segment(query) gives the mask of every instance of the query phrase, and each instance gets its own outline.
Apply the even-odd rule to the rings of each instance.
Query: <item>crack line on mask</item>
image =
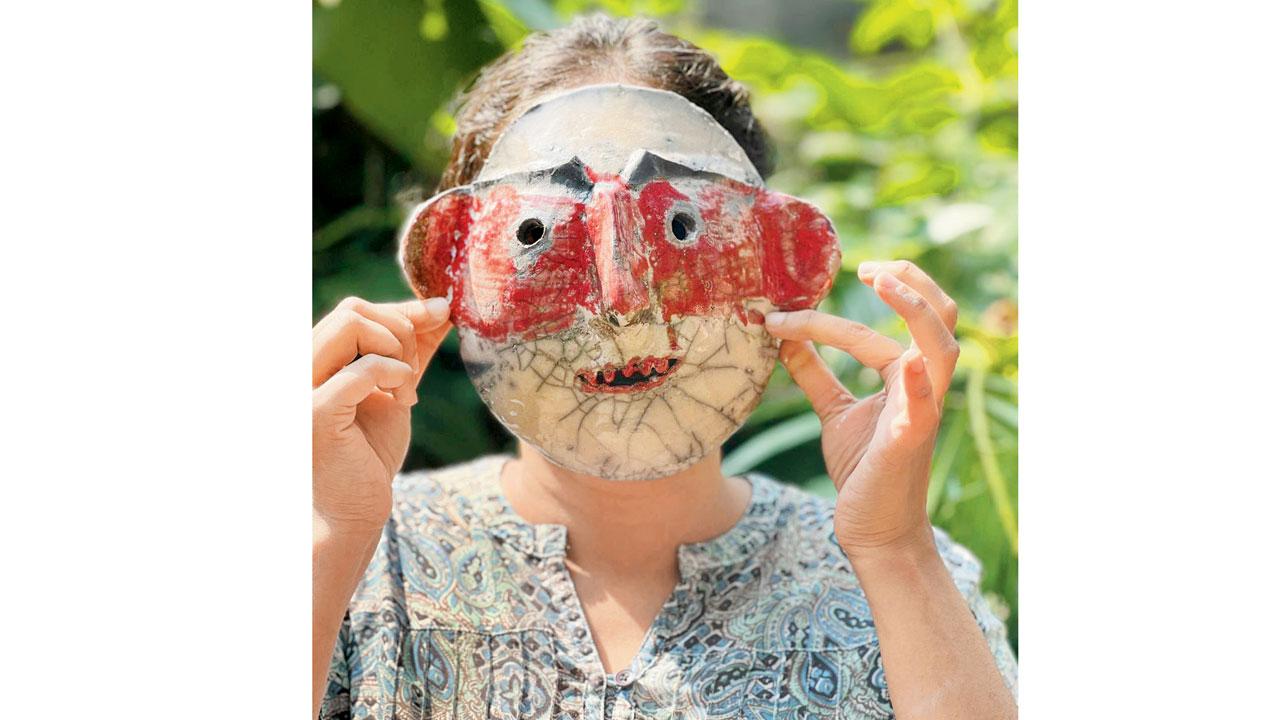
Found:
[[[714,406],[692,395],[678,386],[680,385],[672,384],[671,389],[677,391],[697,404],[707,408],[722,418],[731,425],[737,424],[735,420],[724,412],[723,409]]]

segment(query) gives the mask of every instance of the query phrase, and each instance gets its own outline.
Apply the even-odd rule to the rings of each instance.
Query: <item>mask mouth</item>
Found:
[[[681,362],[680,358],[667,356],[659,358],[650,356],[643,358],[635,357],[619,367],[610,363],[599,369],[582,369],[576,373],[579,389],[589,393],[629,393],[646,391],[661,384],[676,371]]]

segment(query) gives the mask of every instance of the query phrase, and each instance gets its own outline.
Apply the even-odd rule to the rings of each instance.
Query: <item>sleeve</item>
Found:
[[[1005,684],[1017,699],[1017,662],[1008,639],[1006,626],[994,613],[990,605],[981,592],[981,563],[970,551],[954,541],[942,530],[934,528],[935,540],[939,550],[958,588],[966,600],[988,644]]]
[[[328,674],[327,684],[319,714],[319,720],[349,720],[351,716],[351,685],[349,656],[352,649],[351,619],[349,612],[344,616],[335,647]]]
[[[395,516],[387,524],[362,578],[356,587],[340,628],[329,670],[328,681],[319,716],[320,720],[354,720],[384,716],[394,704],[396,675],[403,640],[409,624],[407,615],[403,574],[400,561],[399,525]]]

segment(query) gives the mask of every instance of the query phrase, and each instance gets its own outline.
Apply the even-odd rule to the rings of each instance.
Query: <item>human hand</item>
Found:
[[[313,507],[317,521],[325,523],[328,532],[362,534],[378,533],[389,516],[391,507],[391,480],[404,462],[410,435],[410,407],[417,402],[417,386],[428,363],[449,330],[449,305],[443,298],[379,304],[352,297],[345,300],[313,327]]]
[[[960,352],[953,334],[957,319],[957,306],[930,277],[909,261],[879,263],[867,262],[859,266],[859,278],[906,321],[912,340],[909,349],[857,322],[812,310],[768,314],[766,328],[782,340],[780,355],[782,362],[812,404],[822,424],[822,446],[826,467],[837,489],[834,523],[837,540],[853,562],[915,548],[934,548],[926,506],[929,469],[943,401]],[[843,349],[862,364],[879,372],[884,381],[883,390],[864,398],[855,398],[817,355],[814,341]]]

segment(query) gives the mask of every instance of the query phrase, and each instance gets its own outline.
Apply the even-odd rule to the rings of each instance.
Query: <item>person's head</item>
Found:
[[[404,236],[402,262],[417,295],[449,297],[465,363],[480,394],[499,421],[554,462],[580,472],[611,479],[645,479],[673,474],[714,452],[757,406],[777,358],[777,341],[762,327],[765,312],[814,306],[829,289],[840,255],[830,221],[810,204],[764,189],[769,145],[751,112],[744,88],[728,78],[707,53],[645,21],[618,21],[598,16],[529,39],[521,51],[502,57],[480,75],[460,107],[453,154],[439,194],[416,210]]]
[[[513,121],[544,97],[585,85],[615,83],[644,86],[676,93],[708,113],[735,139],[763,178],[772,173],[772,147],[751,109],[749,93],[741,83],[729,78],[711,54],[685,40],[662,31],[655,21],[642,18],[619,19],[598,14],[579,18],[564,28],[530,34],[519,49],[508,52],[484,68],[458,102],[451,156],[437,188],[440,192],[475,180],[496,140]]]

